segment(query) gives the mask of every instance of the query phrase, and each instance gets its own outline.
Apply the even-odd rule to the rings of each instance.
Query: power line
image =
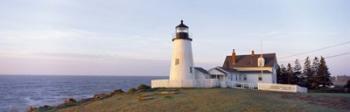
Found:
[[[341,43],[337,44],[324,47],[316,49],[309,51],[299,53],[287,56],[281,57],[281,59],[286,58],[297,56],[311,53],[320,51],[331,48],[340,46],[348,44],[350,44],[350,41],[348,41]]]
[[[344,53],[343,53],[335,55],[325,57],[325,59],[333,58],[346,55],[350,55],[350,52],[346,52]]]
[[[350,52],[346,52],[342,53],[334,55],[323,57],[326,59],[336,58],[337,57],[346,55],[350,55]],[[305,59],[297,59],[300,61],[305,61]],[[281,61],[284,62],[288,62],[286,61]],[[311,57],[311,59],[312,59],[312,58]]]

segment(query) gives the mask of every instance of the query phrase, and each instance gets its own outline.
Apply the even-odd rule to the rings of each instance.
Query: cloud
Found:
[[[133,57],[137,57],[141,58],[145,56],[137,56],[148,54],[149,57],[164,58],[162,55],[158,55],[156,54],[164,52],[165,48],[170,48],[170,40],[168,43],[162,42],[162,39],[154,38],[146,35],[124,35],[113,33],[108,33],[92,32],[81,30],[74,29],[66,30],[49,29],[47,30],[27,30],[5,31],[0,31],[0,53],[26,53],[30,54],[45,53],[57,53],[80,54],[84,54],[107,55],[116,54],[124,56]]]
[[[0,31],[0,74],[38,74],[83,75],[167,75],[168,65],[169,62],[161,59],[162,58],[152,58],[152,52],[147,55],[150,42],[154,42],[159,40],[147,39],[143,39],[144,37],[139,35],[135,35],[125,38],[121,38],[121,36],[117,34],[102,34],[94,32],[89,32],[81,30],[53,30],[34,30]],[[162,52],[160,49],[156,49],[155,52]],[[129,42],[133,39],[132,43]],[[137,46],[132,44],[137,44]],[[151,52],[155,51],[149,50]]]
[[[64,58],[62,59],[42,58],[38,58],[28,57],[24,58],[14,57],[0,57],[0,74],[22,74],[45,75],[50,75],[54,74],[59,75],[120,75],[124,76],[129,75],[155,75],[164,76],[168,75],[168,71],[169,67],[167,66],[169,63],[168,61],[156,60],[134,59],[122,58],[116,58],[103,60],[92,58],[88,60],[86,59],[68,59]]]

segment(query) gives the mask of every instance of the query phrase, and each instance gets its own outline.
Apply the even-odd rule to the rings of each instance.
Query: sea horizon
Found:
[[[143,76],[148,77],[168,77],[168,73],[167,75],[99,75],[95,74],[91,75],[79,74],[0,74],[0,76],[111,76],[126,77],[145,77]]]
[[[6,75],[0,74],[0,96],[2,96],[0,103],[0,111],[24,111],[31,106],[55,105],[63,103],[64,99],[73,98],[78,100],[91,97],[96,94],[105,93],[110,92],[117,89],[121,89],[125,91],[131,88],[134,88],[141,84],[151,85],[150,84],[151,79],[166,78],[166,76],[80,76],[72,75],[74,76],[66,75],[13,75]]]

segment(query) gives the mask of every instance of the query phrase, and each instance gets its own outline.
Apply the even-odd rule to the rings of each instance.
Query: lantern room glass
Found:
[[[176,33],[188,33],[188,28],[183,27],[180,27],[176,28]]]

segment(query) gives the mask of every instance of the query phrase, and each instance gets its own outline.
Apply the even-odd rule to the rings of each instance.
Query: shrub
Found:
[[[133,93],[137,91],[135,88],[131,88],[126,92],[129,93]]]
[[[147,85],[143,84],[140,84],[137,88],[137,90],[147,90],[151,89],[151,87]]]
[[[41,112],[53,110],[54,108],[54,107],[47,105],[45,105],[40,107],[36,110],[40,112]]]
[[[64,102],[64,103],[69,104],[78,102],[73,98],[67,98],[69,99],[65,99]]]
[[[116,89],[118,90],[114,90],[111,94],[112,95],[123,93],[125,92],[121,89]]]
[[[350,80],[348,80],[346,85],[344,85],[344,88],[345,92],[350,92],[349,89],[350,91]]]
[[[345,84],[344,88],[350,88],[350,80],[348,80],[346,86]]]
[[[100,94],[96,94],[92,97],[95,99],[102,99],[106,98],[110,96],[109,94],[102,93]]]

